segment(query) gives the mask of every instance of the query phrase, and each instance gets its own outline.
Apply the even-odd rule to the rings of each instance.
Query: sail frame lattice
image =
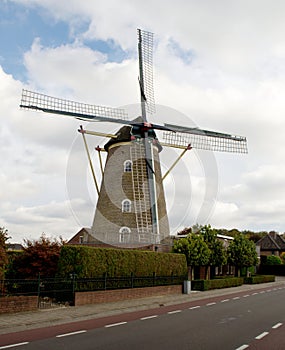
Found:
[[[154,39],[153,41],[154,34],[150,32],[139,29],[137,31],[139,43],[141,47],[142,72],[143,90],[144,94],[146,98],[146,109],[149,114],[154,114],[156,111],[154,95],[153,80],[153,47]]]
[[[247,145],[247,141],[245,137],[233,135],[221,134],[212,132],[208,134],[202,130],[198,129],[193,129],[193,132],[189,133],[167,131],[163,132],[163,136],[164,144],[174,146],[183,146],[187,147],[190,143],[192,148],[203,150],[214,151],[226,152],[237,153],[248,153]]]
[[[81,116],[87,118],[93,119],[93,117],[100,117],[108,119],[112,121],[118,120],[128,120],[127,118],[128,114],[124,109],[101,106],[77,102],[70,100],[58,98],[43,94],[23,89],[20,107],[22,108],[40,110],[45,112],[61,114],[65,114],[75,116]]]

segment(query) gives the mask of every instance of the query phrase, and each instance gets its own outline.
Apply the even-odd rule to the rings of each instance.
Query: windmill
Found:
[[[186,152],[192,148],[205,150],[241,153],[247,153],[247,142],[245,137],[173,124],[156,124],[149,122],[150,116],[155,113],[155,108],[153,88],[153,34],[149,32],[138,29],[139,86],[140,92],[141,116],[131,120],[124,109],[112,108],[81,103],[62,99],[26,90],[22,90],[21,108],[74,117],[84,121],[95,121],[121,124],[121,127],[116,134],[108,134],[85,130],[81,125],[78,131],[82,134],[98,195],[98,199],[92,229],[92,235],[103,242],[115,245],[120,244],[131,246],[153,244],[157,244],[170,234],[163,185],[163,180]],[[97,147],[103,177],[100,188],[97,181],[85,138],[88,134],[101,136],[110,138],[103,148]],[[182,153],[175,161],[168,171],[162,177],[159,154],[164,146],[182,149]],[[107,151],[107,157],[104,172],[100,155],[101,150]],[[156,130],[163,131],[163,142],[158,140]]]

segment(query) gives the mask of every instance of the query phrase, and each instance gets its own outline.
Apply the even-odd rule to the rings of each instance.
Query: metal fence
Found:
[[[157,276],[154,274],[151,276],[139,277],[134,275],[119,277],[111,277],[106,274],[100,277],[88,278],[77,278],[76,275],[72,274],[67,278],[63,279],[53,278],[43,278],[40,275],[38,279],[31,280],[11,279],[0,280],[0,297],[7,296],[32,295],[38,296],[39,304],[40,309],[55,306],[61,304],[66,304],[73,305],[74,303],[75,292],[111,290],[120,289],[172,285],[182,284],[185,279],[187,279],[186,276],[178,276],[174,275],[170,276]]]

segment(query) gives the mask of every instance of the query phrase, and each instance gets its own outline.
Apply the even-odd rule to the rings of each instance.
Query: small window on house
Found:
[[[122,243],[128,243],[130,239],[130,235],[131,231],[130,228],[126,227],[121,227],[119,233],[119,242]]]
[[[131,212],[131,201],[127,199],[126,199],[122,201],[122,212]]]
[[[124,172],[131,172],[132,170],[132,161],[130,160],[126,160],[124,163]]]
[[[83,235],[80,235],[79,238],[79,244],[83,244]]]

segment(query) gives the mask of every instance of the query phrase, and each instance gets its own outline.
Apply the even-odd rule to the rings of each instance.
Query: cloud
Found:
[[[16,207],[12,205],[5,208],[4,215],[4,220],[3,224],[7,227],[12,227],[9,231],[12,236],[14,241],[16,240],[21,241],[24,239],[38,238],[43,232],[49,235],[55,236],[61,236],[65,239],[69,239],[76,231],[79,227],[75,221],[71,212],[67,201],[59,202],[51,201],[53,202],[46,203],[42,205],[30,206],[20,206]],[[79,207],[82,207],[82,200],[79,198],[78,203]]]

